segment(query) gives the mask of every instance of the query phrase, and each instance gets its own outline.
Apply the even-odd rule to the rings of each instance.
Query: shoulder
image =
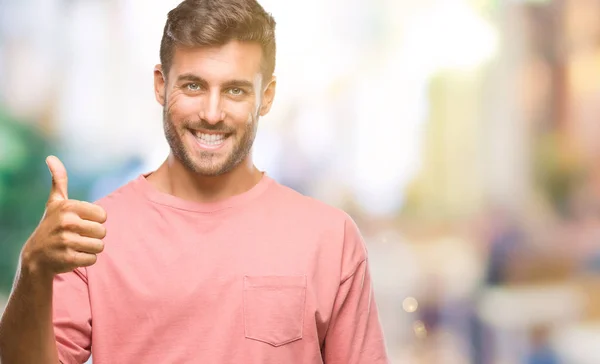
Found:
[[[285,219],[291,219],[299,224],[302,229],[311,229],[317,232],[323,233],[333,237],[344,245],[351,245],[358,251],[362,251],[364,247],[363,238],[358,226],[353,218],[345,211],[339,207],[333,206],[315,198],[300,193],[286,186],[277,183],[271,195],[271,199],[275,205],[278,213],[283,214]]]
[[[339,207],[334,206],[310,196],[301,193],[285,185],[275,182],[270,195],[271,201],[287,214],[291,214],[302,218],[302,221],[318,220],[328,225],[338,226],[342,227],[348,223],[354,225],[354,221],[346,211]]]
[[[140,177],[139,176],[134,179],[127,182],[106,195],[93,202],[95,204],[100,206],[106,210],[117,211],[125,207],[128,207],[139,203],[140,199],[140,195],[137,190],[137,186]]]
[[[309,196],[304,195],[288,187],[278,184],[271,197],[278,197],[277,203],[279,214],[286,214],[283,218],[290,219],[303,231],[309,230],[317,236],[326,238],[319,241],[333,249],[338,259],[330,259],[330,264],[339,263],[342,277],[349,277],[355,270],[357,266],[367,258],[367,247],[358,226],[353,218],[344,210]]]

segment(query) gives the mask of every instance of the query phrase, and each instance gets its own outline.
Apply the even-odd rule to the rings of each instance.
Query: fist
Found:
[[[71,271],[79,267],[86,267],[94,264],[97,259],[97,255],[103,251],[104,247],[103,239],[107,233],[104,224],[107,217],[104,209],[97,205],[86,202],[68,199],[67,189],[68,185],[67,171],[62,163],[57,157],[49,156],[46,161],[52,177],[52,184],[45,212],[38,226],[23,247],[21,258],[22,266],[32,271],[53,275]]]

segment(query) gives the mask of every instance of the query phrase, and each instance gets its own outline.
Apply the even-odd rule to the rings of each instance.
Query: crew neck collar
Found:
[[[134,188],[144,195],[147,199],[159,204],[183,210],[189,211],[210,213],[242,205],[254,199],[264,192],[274,180],[264,172],[258,183],[248,190],[240,194],[235,195],[219,201],[205,203],[182,199],[178,197],[158,190],[147,180],[147,177],[155,172],[151,171],[139,175],[133,182]]]

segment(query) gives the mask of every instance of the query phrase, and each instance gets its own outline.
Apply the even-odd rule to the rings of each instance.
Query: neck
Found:
[[[256,185],[261,179],[263,174],[254,165],[251,156],[249,156],[232,170],[224,174],[216,176],[204,176],[191,171],[182,164],[171,153],[158,169],[148,177],[148,181],[157,189],[162,192],[170,194],[179,198],[191,201],[204,203],[211,202],[216,202],[246,192]]]

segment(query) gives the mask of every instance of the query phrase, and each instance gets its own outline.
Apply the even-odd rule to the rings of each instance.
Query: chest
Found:
[[[125,340],[140,348],[152,346],[146,333],[153,332],[165,337],[187,337],[195,339],[194,345],[204,345],[206,350],[211,350],[211,342],[226,342],[241,347],[274,348],[304,339],[317,344],[325,333],[326,322],[320,320],[331,310],[333,299],[323,300],[324,296],[319,297],[319,284],[315,281],[313,273],[303,270],[301,265],[294,266],[274,264],[268,265],[243,264],[244,255],[237,252],[204,258],[195,253],[177,254],[171,252],[169,256],[178,259],[159,261],[151,267],[131,261],[126,266],[124,261],[112,262],[115,266],[106,265],[103,274],[90,275],[90,290],[92,294],[92,306],[112,306],[111,312],[93,313],[95,330],[112,333],[115,340]],[[143,254],[137,254],[138,259],[143,259]]]
[[[263,222],[209,221],[164,218],[151,224],[133,219],[126,225],[108,231],[105,250],[90,274],[91,300],[114,307],[112,313],[104,318],[114,332],[153,331],[158,327],[174,330],[195,330],[201,335],[206,331],[216,335],[215,325],[235,331],[234,338],[247,335],[261,337],[261,332],[281,332],[268,340],[279,343],[310,332],[316,338],[325,333],[339,281],[336,270],[327,269],[338,257],[328,242],[326,234],[300,228],[283,220],[269,224]],[[120,322],[130,322],[133,317],[136,327],[117,327]],[[232,332],[222,332],[223,337],[229,337]]]

